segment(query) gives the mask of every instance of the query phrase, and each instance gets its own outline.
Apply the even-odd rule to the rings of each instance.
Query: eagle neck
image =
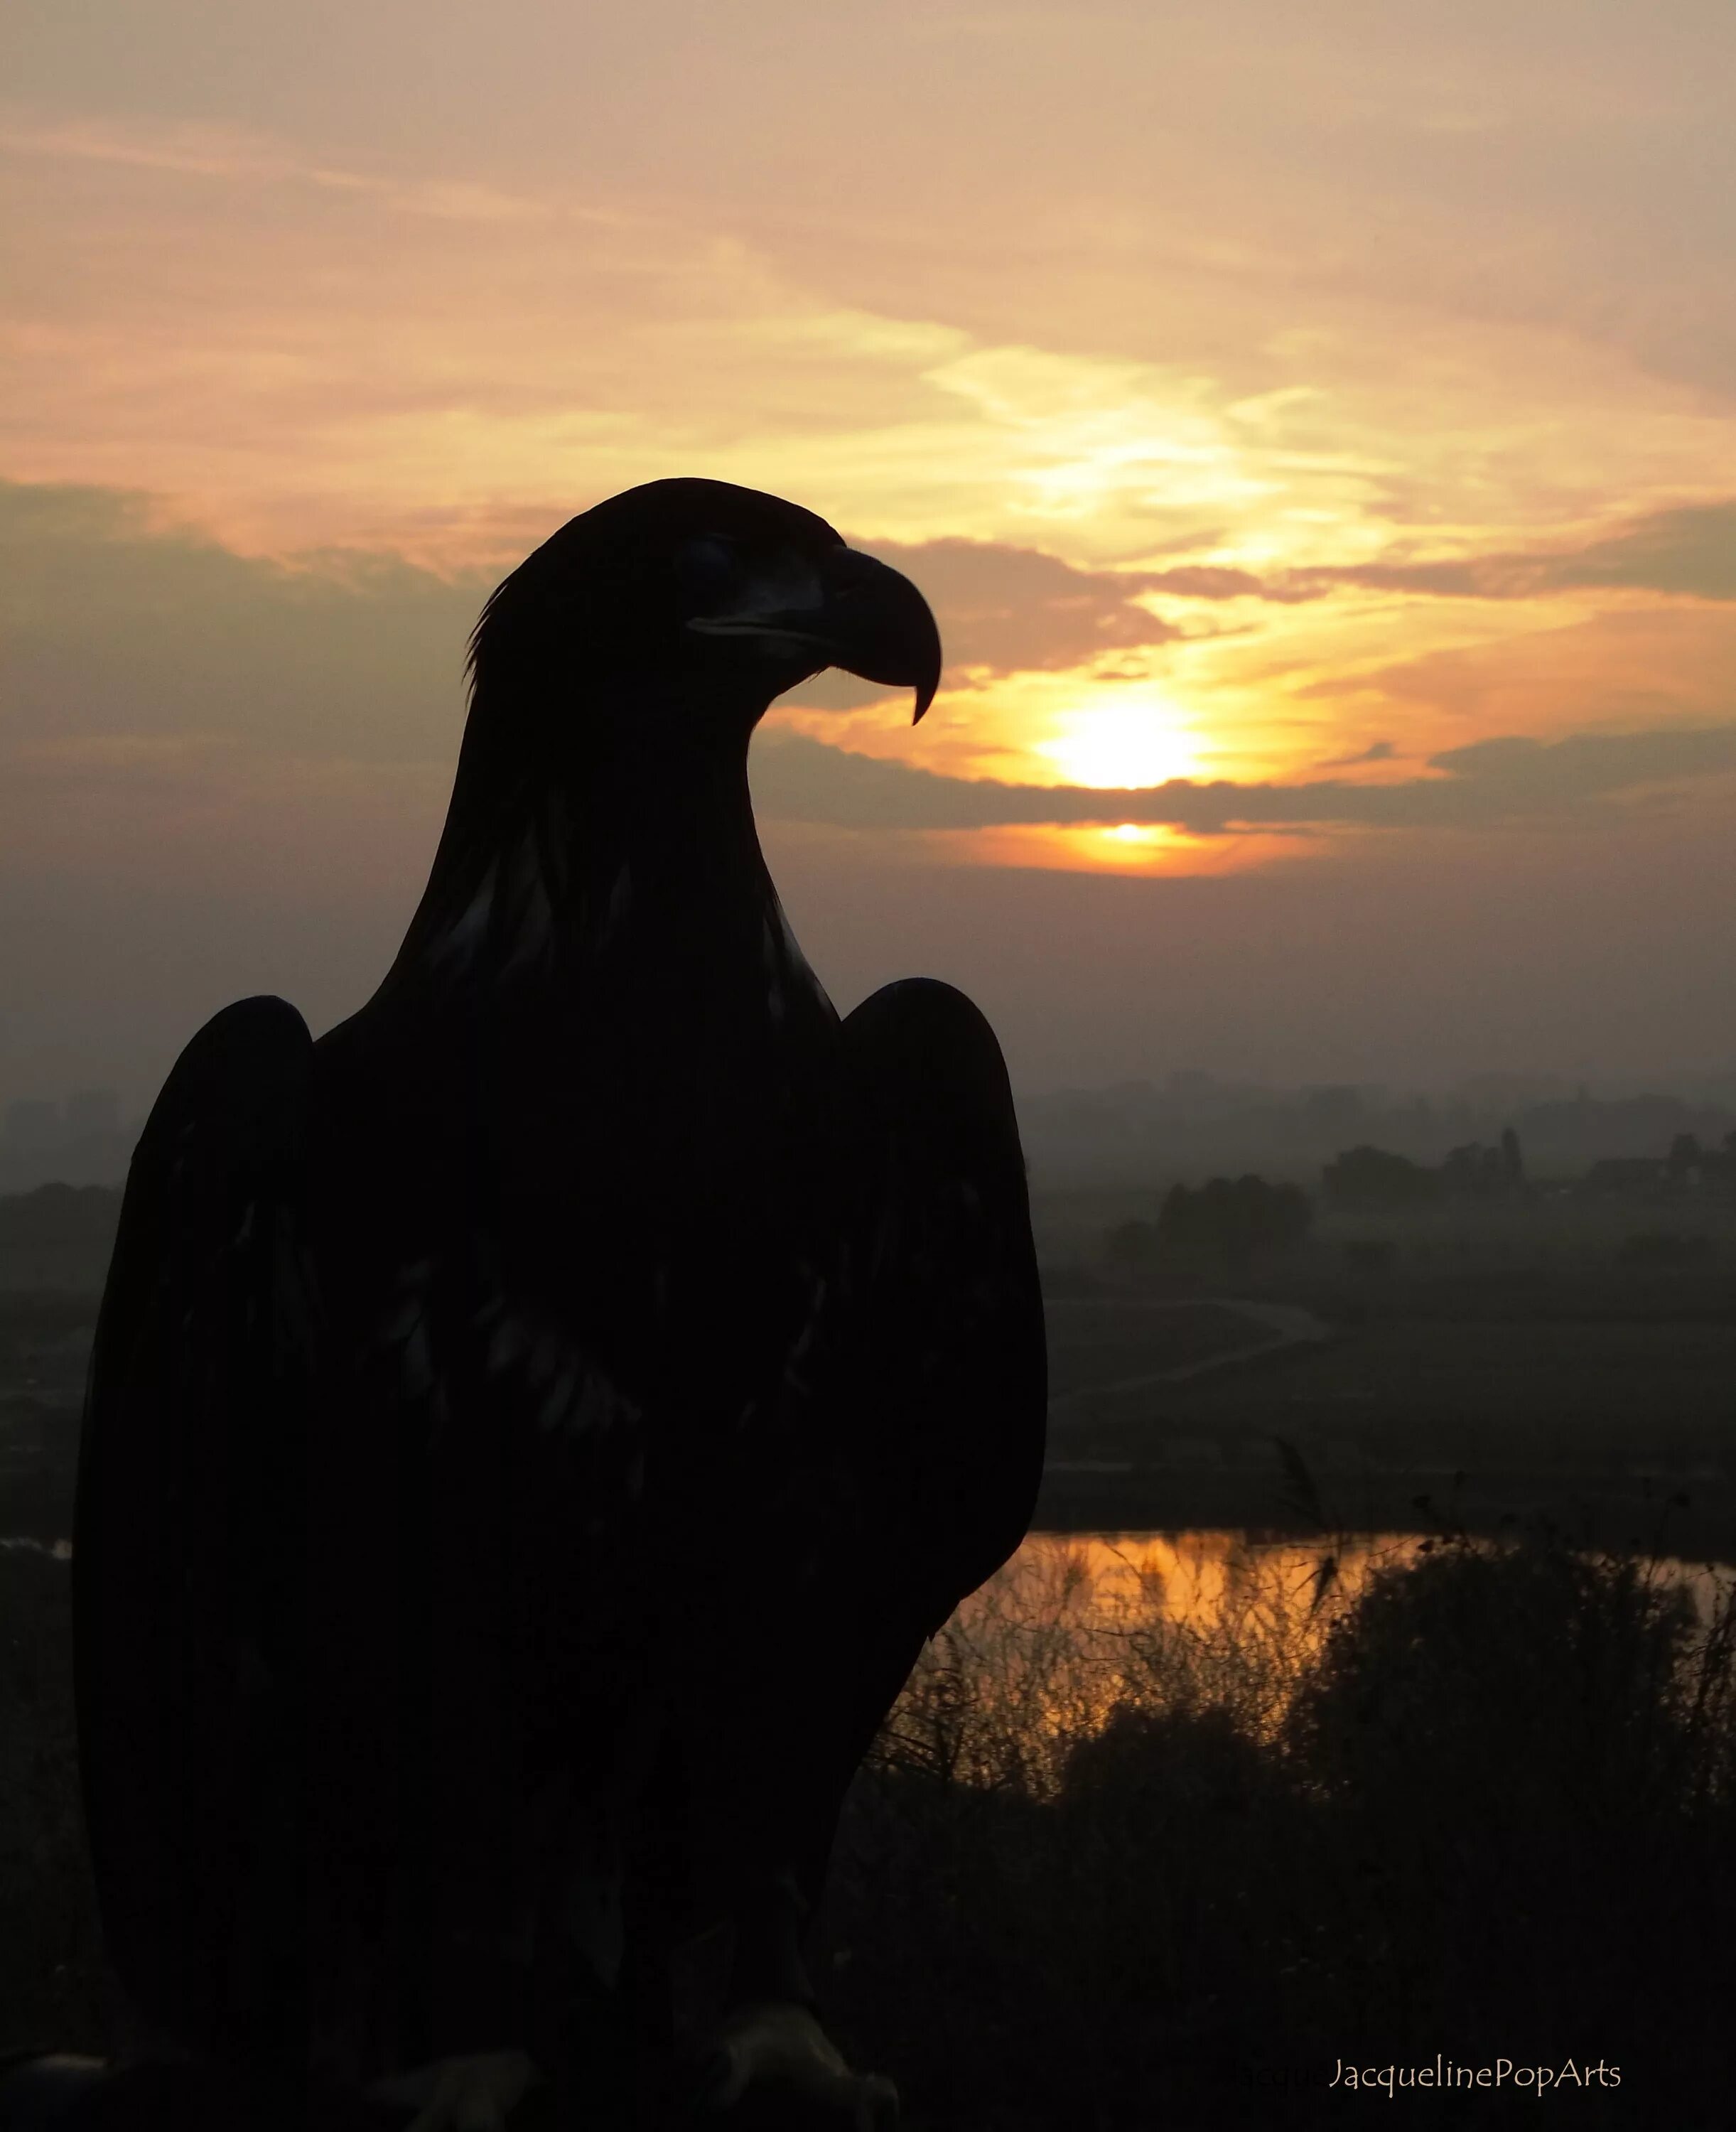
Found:
[[[735,945],[756,954],[765,928],[784,923],[754,824],[746,765],[750,718],[714,730],[709,744],[694,745],[693,727],[672,733],[669,719],[648,718],[639,728],[618,723],[571,751],[509,749],[480,699],[472,712],[445,828],[424,893],[388,983],[414,977],[438,988],[468,989],[539,972],[583,978],[626,954],[715,963]]]

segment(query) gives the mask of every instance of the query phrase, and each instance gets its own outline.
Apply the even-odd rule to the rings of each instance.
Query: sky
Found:
[[[1736,1061],[1736,26],[1727,0],[1318,1],[1019,7],[770,0],[11,0],[0,127],[7,301],[0,345],[0,1101],[107,1083],[142,1107],[197,1024],[241,993],[281,991],[321,1030],[362,1005],[387,963],[427,874],[462,731],[463,640],[491,584],[569,516],[641,480],[700,473],[773,491],[813,509],[923,587],[947,646],[946,687],[918,730],[903,698],[830,675],[774,706],[751,764],[764,843],[799,938],[842,1008],[887,978],[921,971],[964,985],[990,1014],[1024,1089],[1207,1070],[1278,1080],[1436,1083],[1471,1071],[1714,1069]]]

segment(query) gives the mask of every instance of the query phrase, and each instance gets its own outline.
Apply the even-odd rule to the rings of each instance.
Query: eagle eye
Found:
[[[699,616],[727,607],[741,585],[744,574],[740,544],[727,536],[708,534],[690,537],[681,544],[675,558],[676,579],[683,613]]]

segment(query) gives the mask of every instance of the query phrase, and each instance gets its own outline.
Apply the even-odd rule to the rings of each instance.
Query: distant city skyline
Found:
[[[1517,1128],[1540,1176],[1579,1176],[1595,1162],[1660,1164],[1679,1135],[1704,1135],[1714,1148],[1736,1125],[1736,1073],[1593,1087],[1559,1075],[1479,1074],[1434,1089],[1364,1084],[1286,1086],[1233,1081],[1185,1068],[1154,1080],[1015,1092],[1031,1175],[1038,1188],[1119,1185],[1137,1189],[1252,1169],[1314,1186],[1324,1165],[1354,1145],[1376,1145],[1414,1160],[1436,1163],[1467,1142],[1494,1144]],[[123,1115],[116,1090],[84,1090],[60,1100],[38,1097],[0,1102],[0,1195],[31,1191],[45,1184],[115,1185],[123,1181],[145,1108]]]
[[[1561,1071],[1485,1068],[1430,1083],[1406,1083],[1374,1079],[1284,1082],[1183,1066],[1149,1074],[1016,1088],[1019,1100],[1039,1102],[1076,1093],[1096,1097],[1142,1092],[1177,1111],[1249,1101],[1284,1102],[1305,1107],[1348,1097],[1372,1112],[1408,1107],[1419,1102],[1482,1107],[1492,1114],[1505,1107],[1579,1099],[1608,1102],[1649,1094],[1693,1102],[1736,1101],[1736,1059],[1722,1065],[1690,1066],[1591,1078]],[[137,1095],[114,1087],[0,1091],[0,1145],[37,1145],[142,1126],[156,1091],[140,1079]]]

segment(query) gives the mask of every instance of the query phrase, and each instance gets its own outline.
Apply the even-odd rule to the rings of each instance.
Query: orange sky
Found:
[[[1273,897],[1413,894],[1412,925],[1441,920],[1441,882],[1536,872],[1561,886],[1604,849],[1600,896],[1719,843],[1736,775],[1736,193],[1729,105],[1736,22],[1723,5],[1312,5],[1037,7],[542,4],[57,6],[20,7],[0,152],[11,200],[0,530],[8,551],[4,890],[71,929],[7,969],[0,1096],[63,1076],[151,1081],[181,1016],[249,968],[247,937],[185,919],[214,882],[327,1018],[351,1006],[420,885],[457,741],[463,630],[490,577],[590,502],[659,474],[708,473],[788,494],[897,562],[931,593],[951,654],[947,689],[920,731],[865,688],[822,681],[775,709],[755,752],[761,818],[822,928],[850,881],[929,877],[953,975],[976,970],[961,872],[1258,879]],[[1213,1055],[1204,1007],[1181,1035],[1083,1022],[1069,1050],[1033,968],[1010,1045],[1028,1079],[1107,1078]],[[1442,999],[1467,1066],[1614,1058],[1623,1039],[1585,977],[1524,1030]],[[1388,1057],[1367,1018],[1271,1035],[1298,1071],[1418,1072],[1441,1043]],[[174,1008],[160,1030],[82,991],[135,922]],[[1736,1051],[1701,987],[1652,1023],[1658,1059]],[[1153,887],[1153,953],[1176,948]],[[325,894],[352,913],[334,952]],[[861,756],[928,776],[870,777]]]

